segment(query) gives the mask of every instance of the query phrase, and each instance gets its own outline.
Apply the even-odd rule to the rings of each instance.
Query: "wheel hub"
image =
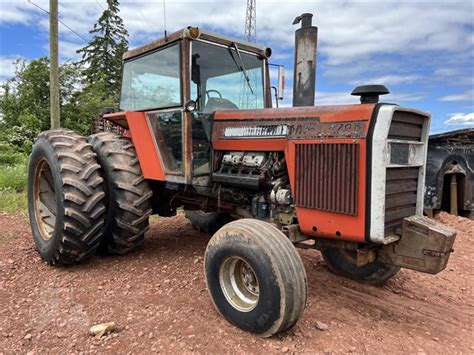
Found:
[[[36,168],[33,190],[34,192],[34,211],[41,238],[46,241],[51,239],[56,222],[57,209],[56,194],[51,169],[46,160],[42,159],[38,164]]]
[[[228,302],[235,308],[244,312],[248,312],[254,309],[258,303],[259,297],[259,286],[257,278],[254,271],[248,263],[239,257],[228,257],[221,265],[219,273],[219,279],[222,291]]]

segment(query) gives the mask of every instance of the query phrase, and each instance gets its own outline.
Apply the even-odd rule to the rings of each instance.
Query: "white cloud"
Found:
[[[360,101],[359,97],[350,95],[350,91],[344,92],[326,92],[316,91],[315,99],[316,105],[323,105],[346,104],[350,104],[359,103]],[[402,93],[399,92],[381,96],[380,99],[381,102],[392,102],[396,103],[411,102],[419,101],[423,99],[425,95],[421,93]]]
[[[61,62],[68,60],[79,60],[81,59],[81,55],[75,52],[80,48],[84,47],[84,44],[79,44],[76,42],[70,42],[64,40],[60,42],[59,47],[59,53]]]
[[[473,83],[472,65],[474,49],[474,37],[471,32],[474,15],[472,1],[330,1],[279,1],[257,0],[257,38],[259,43],[273,47],[272,62],[291,64],[293,54],[294,32],[299,26],[290,25],[294,18],[304,12],[314,12],[313,23],[319,27],[318,57],[324,61],[324,65],[318,67],[317,85],[326,91],[329,83],[349,83],[353,86],[372,82],[384,84],[393,92],[392,85],[427,85],[451,83],[461,91]],[[166,0],[167,28],[169,33],[189,25],[194,25],[242,38],[245,20],[245,1],[216,1]],[[163,0],[123,0],[120,4],[120,13],[130,34],[130,44],[133,48],[163,35]],[[59,4],[59,18],[84,37],[90,38],[89,32],[106,6],[106,0],[61,0]],[[47,15],[26,1],[0,1],[0,24],[21,23],[37,27],[46,35],[49,27]],[[79,59],[75,51],[84,45],[80,39],[65,27],[60,25],[61,46],[60,51],[60,60]],[[337,87],[336,93],[320,92],[318,102],[357,102],[344,87]],[[421,100],[428,95],[420,93],[397,93],[382,97],[384,101],[404,102]],[[287,68],[287,93],[291,92],[292,71]],[[48,0],[32,0],[43,8],[48,9]],[[440,99],[444,101],[454,101],[456,95],[449,95]],[[47,44],[44,49],[47,56]],[[416,91],[425,91],[416,87]]]
[[[1,7],[0,16],[0,25],[5,24],[13,24],[17,23],[24,24],[28,24],[32,22],[39,10],[38,8],[34,9],[32,5],[25,1],[8,1],[0,0]]]
[[[350,95],[350,92],[327,92],[317,91],[315,97],[315,101],[316,105],[330,105],[351,104],[355,104],[360,102],[358,98]]]
[[[413,74],[403,75],[399,75],[393,74],[395,75],[387,75],[365,79],[363,79],[352,81],[352,85],[373,84],[379,84],[386,85],[388,88],[392,85],[406,84],[413,83],[420,80],[422,77],[419,75]]]
[[[443,122],[444,125],[451,126],[473,127],[474,127],[474,112],[470,112],[472,113],[455,113],[451,114],[449,119]]]
[[[16,68],[15,63],[17,60],[23,58],[20,56],[0,56],[0,79],[7,79],[13,77],[15,74],[15,70]]]
[[[427,2],[351,2],[287,1],[283,2],[262,0],[257,3],[257,37],[260,42],[283,48],[292,48],[294,39],[293,33],[297,26],[291,26],[292,19],[303,12],[313,12],[315,16],[313,21],[319,28],[320,53],[327,58],[329,64],[341,64],[355,62],[375,54],[406,55],[437,50],[454,54],[472,50],[473,43],[471,31],[469,27],[473,20],[473,10],[471,1],[451,3],[447,1],[431,3]],[[245,1],[233,1],[229,2],[211,1],[200,2],[177,0],[167,0],[166,7],[168,33],[191,24],[242,36],[244,27]],[[133,1],[121,1],[121,15],[130,34],[132,43],[144,42],[161,35],[163,31],[163,7],[161,1]],[[105,6],[105,1],[61,1],[59,10],[61,19],[85,37]],[[40,10],[25,2],[2,1],[2,23],[27,22],[39,16]],[[47,1],[34,0],[47,10]],[[47,30],[48,22],[43,20],[40,24],[43,30]],[[68,30],[63,30],[65,36],[73,36]]]
[[[474,102],[474,90],[471,89],[464,92],[463,93],[453,94],[441,97],[439,100],[442,101],[450,102],[461,101],[467,101]]]

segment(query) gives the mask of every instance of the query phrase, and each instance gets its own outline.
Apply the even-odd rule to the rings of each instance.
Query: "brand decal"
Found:
[[[215,121],[214,139],[233,139],[270,138],[305,139],[344,138],[364,138],[367,125],[367,121],[361,121],[339,122],[335,123],[327,122],[320,122],[319,117],[292,119],[249,119],[244,122],[235,120]]]
[[[288,125],[266,125],[264,126],[248,126],[226,127],[224,130],[224,138],[249,138],[258,137],[260,138],[265,137],[269,137],[273,138],[278,137],[286,137],[288,134]]]

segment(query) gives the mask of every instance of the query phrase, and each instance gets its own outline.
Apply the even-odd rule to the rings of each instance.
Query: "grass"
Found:
[[[23,162],[12,165],[0,165],[0,190],[13,190],[19,192],[21,192],[25,190],[27,182],[27,163],[25,159]]]
[[[15,214],[19,214],[23,216],[27,216],[27,199],[26,192],[19,192],[12,190],[4,189],[0,189],[0,211]]]
[[[27,215],[27,200],[26,196],[27,174],[27,170],[28,160],[26,156],[19,153],[15,153],[10,150],[5,149],[5,145],[0,144],[0,211],[3,212],[13,213],[23,215]]]

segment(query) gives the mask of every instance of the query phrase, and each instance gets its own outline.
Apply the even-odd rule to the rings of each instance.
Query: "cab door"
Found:
[[[154,146],[160,159],[159,163],[165,174],[165,180],[178,183],[186,183],[190,177],[190,172],[185,158],[188,153],[185,142],[188,138],[186,119],[183,108],[185,92],[182,75],[183,69],[183,41],[177,40],[152,52],[125,61],[121,98],[121,109],[125,111],[141,111],[145,116],[148,127],[154,141]],[[133,137],[135,145],[140,144],[140,137]]]

